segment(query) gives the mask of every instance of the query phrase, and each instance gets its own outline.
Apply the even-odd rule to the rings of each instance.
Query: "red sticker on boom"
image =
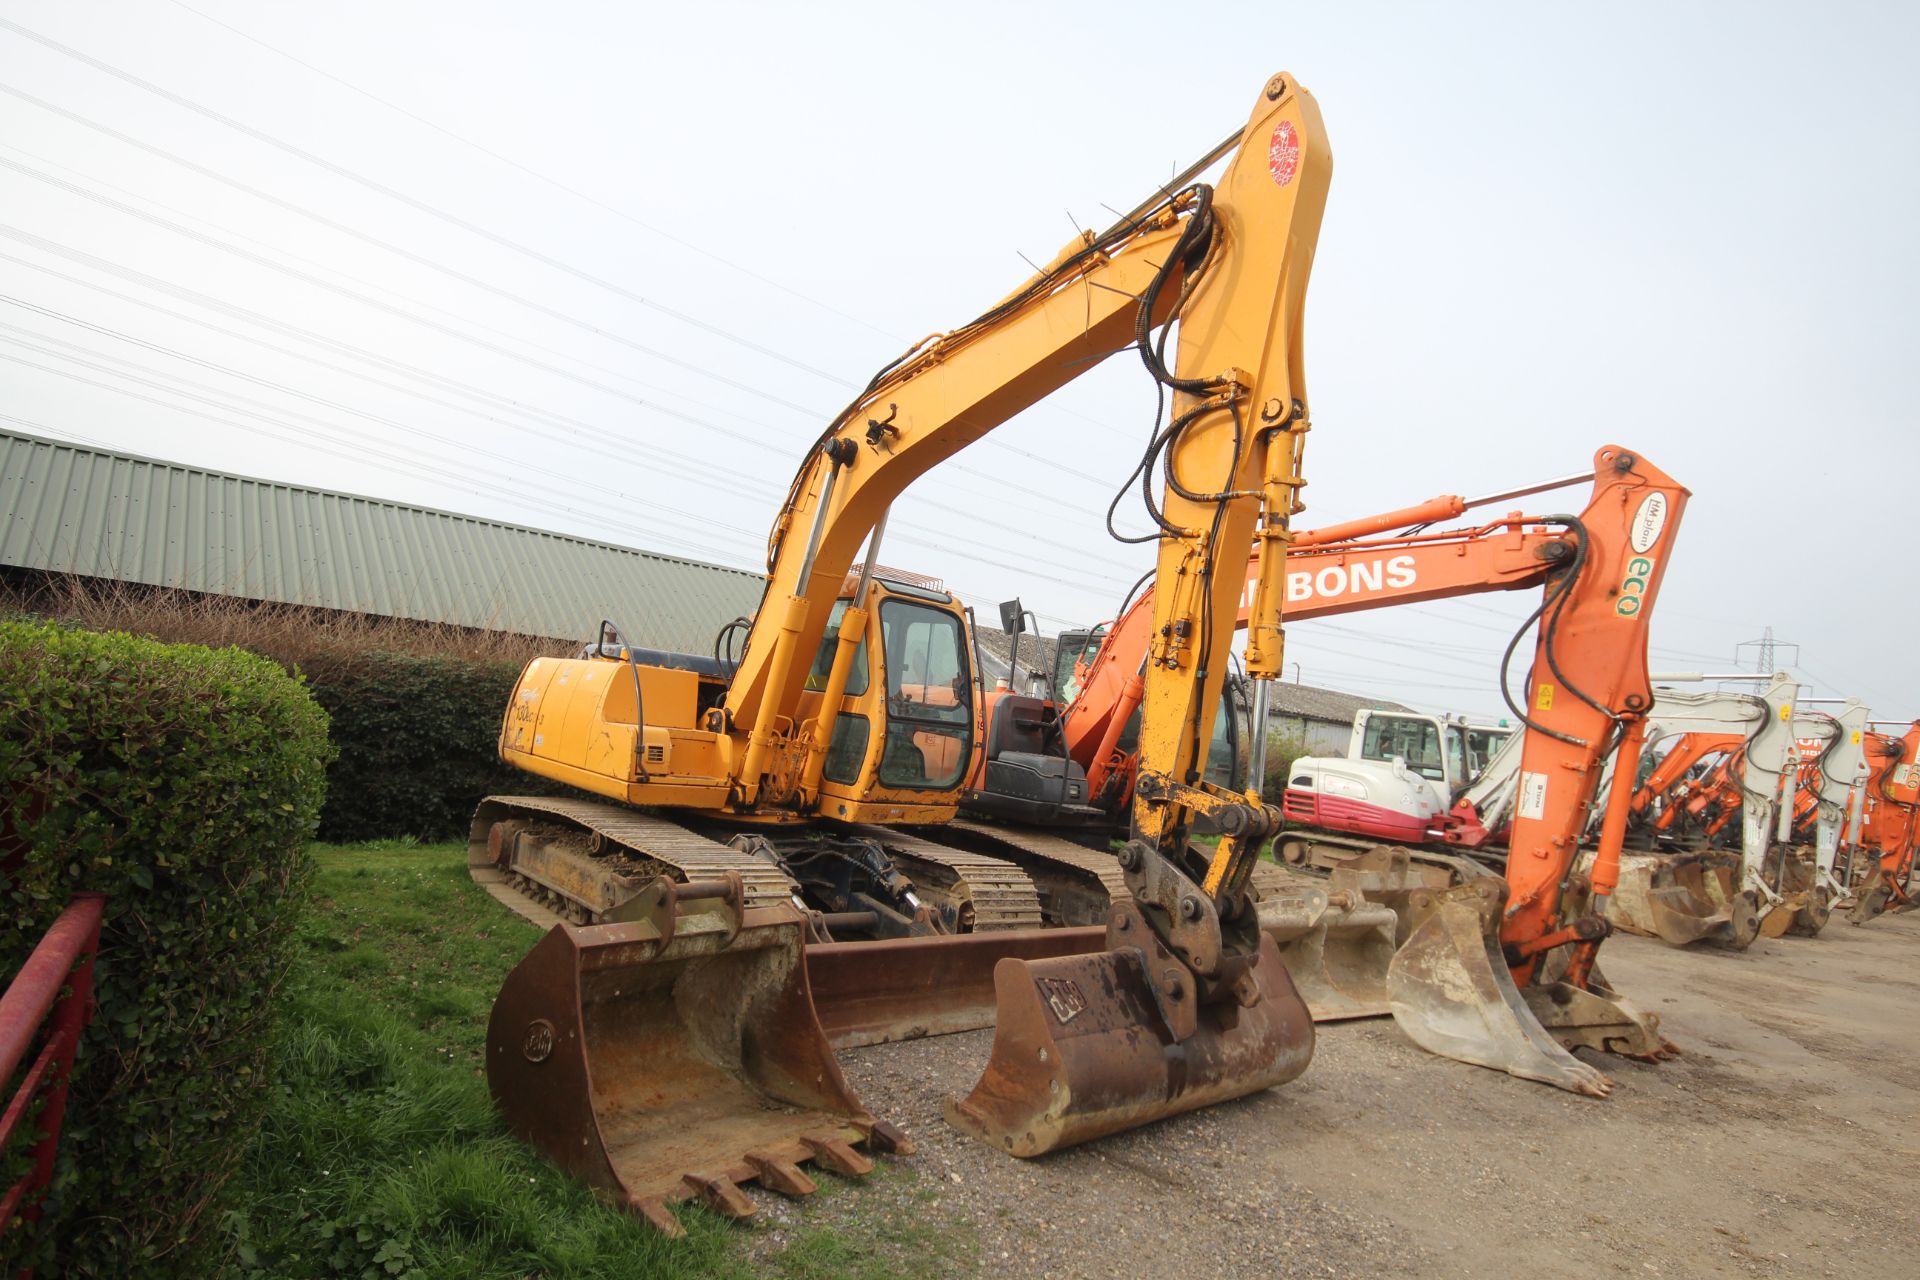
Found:
[[[1276,126],[1271,136],[1269,147],[1269,170],[1277,186],[1286,187],[1296,175],[1300,154],[1300,146],[1294,126],[1288,121],[1282,120]]]

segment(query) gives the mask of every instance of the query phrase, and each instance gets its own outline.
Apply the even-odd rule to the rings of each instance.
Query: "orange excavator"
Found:
[[[1920,836],[1920,719],[1916,719],[1901,735],[1871,730],[1863,741],[1869,765],[1860,848],[1870,860],[1863,875],[1853,887],[1853,903],[1848,912],[1848,922],[1859,925],[1886,911],[1911,911],[1916,905],[1912,880]]]
[[[1002,954],[993,969],[996,1042],[985,1073],[947,1118],[1002,1150],[1029,1156],[1284,1083],[1309,1065],[1313,1026],[1254,910],[1249,884],[1280,816],[1257,796],[1207,782],[1202,764],[1228,662],[1248,554],[1264,548],[1245,668],[1256,681],[1280,674],[1282,577],[1309,419],[1301,333],[1305,293],[1331,174],[1331,154],[1317,104],[1286,74],[1259,92],[1247,121],[1185,173],[1102,232],[1086,232],[972,321],[922,342],[882,369],[807,448],[769,533],[767,590],[735,662],[637,650],[609,623],[581,657],[530,662],[504,715],[499,748],[507,763],[594,797],[489,796],[474,818],[469,867],[504,902],[537,894],[563,918],[506,980],[488,1025],[488,1083],[511,1128],[575,1174],[672,1232],[671,1202],[696,1197],[725,1214],[751,1213],[742,1179],[798,1194],[812,1189],[803,1162],[857,1171],[871,1152],[909,1145],[854,1097],[834,1062],[815,994],[807,908],[883,934],[860,968],[890,974],[902,955]],[[1141,360],[1163,407],[1125,488],[1138,480],[1156,554],[1155,636],[1128,843],[1117,860],[1125,890],[1094,953],[1030,958],[1039,912],[1031,880],[1010,863],[927,841],[903,828],[954,817],[974,730],[964,612],[948,593],[883,573],[876,560],[889,509],[913,481],[1110,355],[1129,349]],[[1223,836],[1212,848],[1188,840],[1203,819]],[[855,909],[828,910],[849,886]]]
[[[1604,831],[1590,889],[1564,894],[1605,759],[1623,741],[1637,756],[1639,724],[1653,701],[1646,674],[1645,630],[1689,491],[1634,453],[1612,446],[1598,451],[1591,473],[1476,500],[1450,497],[1294,536],[1289,549],[1284,615],[1289,621],[1494,590],[1543,587],[1526,708],[1514,708],[1531,732],[1509,752],[1514,796],[1508,881],[1444,856],[1438,878],[1412,872],[1405,853],[1362,842],[1284,832],[1294,861],[1313,861],[1312,846],[1333,847],[1358,884],[1401,905],[1405,938],[1388,971],[1389,1004],[1404,1031],[1431,1051],[1580,1092],[1604,1094],[1607,1077],[1567,1051],[1582,1046],[1654,1061],[1673,1053],[1657,1022],[1609,989],[1595,966],[1623,830]],[[1066,754],[1085,770],[1089,808],[1097,815],[1124,801],[1136,767],[1124,735],[1141,690],[1154,673],[1151,588],[1106,632],[1091,660],[1079,663],[1080,686],[1059,727]],[[1584,478],[1594,489],[1581,515],[1510,516],[1472,529],[1385,534],[1458,516],[1473,506],[1564,486]],[[1399,778],[1409,806],[1428,793],[1423,779]],[[1260,777],[1265,733],[1255,732],[1252,777]],[[1264,691],[1255,686],[1254,724],[1265,726]],[[1485,831],[1470,815],[1451,820],[1455,830]]]

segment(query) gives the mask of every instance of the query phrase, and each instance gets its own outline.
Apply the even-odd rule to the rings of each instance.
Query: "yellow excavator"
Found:
[[[1104,951],[997,965],[997,1045],[984,1077],[949,1117],[1002,1149],[1032,1155],[1293,1079],[1312,1058],[1313,1026],[1250,902],[1249,878],[1280,817],[1256,795],[1210,785],[1202,776],[1252,548],[1263,548],[1245,661],[1254,680],[1280,674],[1284,554],[1309,422],[1300,338],[1304,297],[1331,173],[1331,155],[1316,102],[1284,73],[1267,82],[1246,125],[1104,233],[1085,233],[975,321],[921,343],[879,372],[809,447],[770,533],[766,595],[732,669],[636,651],[607,625],[588,655],[530,662],[510,700],[500,747],[510,764],[618,803],[496,796],[476,815],[472,862],[504,897],[535,887],[567,916],[585,902],[593,924],[558,923],[506,982],[489,1024],[489,1083],[512,1128],[572,1171],[672,1231],[669,1202],[696,1196],[725,1213],[749,1211],[739,1180],[804,1192],[807,1159],[850,1170],[906,1139],[867,1112],[846,1087],[811,1009],[804,956],[810,864],[825,861],[824,884],[859,884],[849,905],[908,940],[1024,920],[1032,883],[892,829],[950,820],[961,797],[974,729],[964,613],[948,594],[881,575],[876,556],[889,506],[913,480],[1108,356],[1133,347],[1165,403],[1134,469],[1158,547],[1153,660],[1145,698],[1132,836],[1119,858],[1129,896],[1110,913]],[[1201,820],[1223,837],[1210,849],[1187,839]],[[867,853],[921,858],[906,875]],[[1217,185],[1196,178],[1227,158]]]

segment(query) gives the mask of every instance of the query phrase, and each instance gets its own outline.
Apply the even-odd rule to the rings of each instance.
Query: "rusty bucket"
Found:
[[[1819,881],[1815,852],[1811,846],[1776,846],[1769,852],[1762,874],[1781,896],[1761,907],[1759,930],[1761,937],[1776,938],[1789,935],[1804,937],[1815,937],[1830,920],[1834,903],[1832,895]]]
[[[1282,965],[1274,939],[1263,932],[1240,1000],[1198,1003],[1191,973],[1158,943],[1132,902],[1114,907],[1103,952],[1035,961],[1006,958],[994,970],[997,1010],[993,1051],[981,1077],[967,1097],[949,1099],[945,1117],[954,1127],[1016,1156],[1031,1157],[1282,1084],[1301,1074],[1311,1061],[1315,1038],[1312,1020]]]
[[[1096,952],[1104,946],[1105,930],[1098,925],[1068,928],[996,931],[864,941],[808,944],[806,951],[807,976],[819,1022],[835,1050],[976,1030],[995,1024],[995,969],[1003,959],[1037,960]]]
[[[487,1071],[492,1097],[514,1133],[573,1175],[671,1235],[682,1232],[667,1206],[694,1197],[729,1217],[745,1217],[755,1209],[738,1184],[751,1179],[786,1195],[813,1192],[806,1161],[852,1176],[870,1171],[872,1162],[856,1148],[907,1153],[911,1142],[867,1111],[847,1086],[815,1015],[803,960],[804,916],[786,905],[744,909],[741,879],[731,874],[722,880],[681,884],[660,877],[622,908],[623,921],[589,926],[558,925],[513,969],[494,1004],[488,1030]]]
[[[1282,963],[1315,1023],[1382,1016],[1391,1012],[1385,983],[1394,949],[1396,918],[1391,908],[1368,902],[1358,893],[1330,892],[1323,882],[1292,876],[1284,890],[1263,895],[1256,904],[1259,926],[1277,944]]]
[[[1605,910],[1610,921],[1624,931],[1657,938],[1675,947],[1704,942],[1734,950],[1745,950],[1760,933],[1758,894],[1740,888],[1743,873],[1742,860],[1736,852],[1703,851],[1677,854],[1623,854],[1620,859],[1619,880]]]
[[[1884,912],[1894,893],[1894,885],[1881,862],[1874,861],[1868,875],[1855,891],[1854,900],[1847,913],[1849,924],[1862,925]]]

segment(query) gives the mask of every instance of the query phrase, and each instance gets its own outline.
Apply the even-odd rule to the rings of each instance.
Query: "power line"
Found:
[[[559,471],[486,449],[468,440],[456,440],[397,420],[306,392],[292,386],[101,327],[86,325],[89,329],[120,341],[289,396],[453,449],[456,456],[477,455],[494,459],[520,471],[548,475],[566,482],[569,487],[597,491],[629,504],[642,496],[582,478],[575,472]],[[136,371],[227,396],[242,403],[270,409],[277,407],[143,366],[84,346],[0,322],[0,329],[41,339],[76,352],[116,363]],[[103,372],[114,372],[23,340],[0,338],[53,357],[68,359]],[[709,521],[720,527],[754,538],[755,532]],[[329,425],[308,415],[294,414],[310,423],[323,426]],[[18,300],[0,294],[0,301],[22,306]],[[43,309],[24,304],[36,312]]]
[[[504,397],[474,390],[465,379],[451,379],[214,297],[0,222],[0,235],[63,259],[263,329],[289,336],[426,382],[450,393],[493,401],[520,413],[572,424],[602,435],[608,430]],[[786,459],[791,451],[651,399],[643,399],[563,370],[550,370],[559,376],[630,403],[710,430]],[[251,343],[260,340],[199,321],[23,259],[0,254],[9,260],[78,285]],[[730,411],[646,384],[624,373],[585,361],[573,355],[475,323],[475,327],[548,354],[570,359],[595,372],[621,378],[719,413]],[[749,424],[770,431],[778,430],[743,418]],[[431,304],[415,299],[405,299],[437,311]],[[531,363],[542,372],[552,368],[539,362]]]
[[[8,85],[0,84],[1,91],[146,153],[328,229],[551,319],[684,369],[723,381],[738,388],[741,384],[588,321],[361,230],[141,140]],[[819,416],[818,411],[802,408],[810,416]],[[849,386],[842,378],[833,380]]]
[[[32,368],[205,421],[232,428],[248,436],[262,435],[304,449],[359,462],[381,469],[444,482],[450,480],[441,464],[417,464],[376,449],[359,446],[349,449],[331,448],[288,424],[277,424],[286,430],[266,430],[195,409],[185,408],[134,390],[1,353],[0,360]],[[463,479],[454,482],[475,492],[485,489],[523,506],[529,505],[580,517],[584,513],[483,482]],[[668,540],[694,548],[702,555],[726,559],[737,553],[722,551],[676,535]],[[651,539],[660,535],[617,520],[604,521]],[[269,421],[264,416],[241,410],[241,415]],[[380,462],[366,462],[368,456],[388,459]]]
[[[184,238],[266,268],[357,303],[503,355],[606,390],[610,389],[470,335],[328,280],[271,259],[215,237],[1,156],[0,167],[169,231]],[[823,414],[729,376],[712,371],[579,321],[594,334],[813,419],[823,418]],[[0,18],[0,27],[8,24]]]
[[[250,398],[227,393],[203,383],[167,374],[99,352],[87,353],[115,364],[124,365],[138,372],[112,368],[82,357],[45,349],[19,339],[0,336],[0,340],[47,356],[225,412],[252,418],[271,426],[294,432],[317,432],[322,439],[351,446],[356,451],[369,451],[369,446],[359,441],[382,442],[379,436]],[[406,466],[427,468],[429,474],[442,479],[448,478],[448,468],[458,467],[482,478],[480,482],[499,493],[524,502],[526,489],[543,491],[566,499],[576,486],[559,490],[516,475],[503,475],[474,465],[427,456],[416,462],[405,454],[375,447],[370,451]],[[651,501],[651,507],[696,521],[705,527],[733,533],[749,540],[749,547],[762,536],[756,531],[740,528]],[[0,359],[122,393],[125,389],[78,377],[67,371],[1,354]],[[587,511],[558,502],[549,501],[543,504],[572,516],[598,518],[602,514],[598,509]],[[647,537],[678,536],[670,525],[667,533],[645,531]],[[551,475],[560,475],[545,469],[518,464],[523,469]],[[359,439],[351,442],[342,440],[336,433],[343,431]],[[374,419],[384,425],[400,427],[390,420]],[[183,390],[165,383],[173,382],[194,390]],[[472,450],[485,456],[502,457],[480,450]],[[261,409],[270,410],[284,418],[262,413]],[[427,433],[411,429],[410,434],[433,436]],[[615,496],[625,498],[630,496],[607,489]],[[214,398],[225,393],[226,401]],[[638,532],[641,526],[627,525]],[[563,479],[571,481],[572,477],[561,475]],[[515,460],[504,458],[511,465]]]
[[[347,89],[543,183],[583,201],[622,220],[757,281],[893,341],[904,343],[907,339],[695,244],[460,134],[349,81],[178,0],[173,0],[176,6]]]
[[[170,220],[147,212],[15,162],[0,157],[0,165],[12,169],[26,176],[166,229],[182,236],[331,292],[348,299],[497,354],[503,355],[544,371],[638,404],[669,412],[717,431],[748,441],[758,447],[786,456],[787,451],[741,435],[737,432],[666,408],[653,401],[645,401],[595,380],[583,377],[546,362],[534,359],[367,295],[286,265]],[[812,416],[819,416],[816,412],[782,398],[747,386],[735,380],[673,357],[661,355],[665,360],[716,379],[737,389],[744,390],[778,405]],[[1082,471],[1031,453],[1007,442],[989,437],[987,443],[1035,462],[1105,487],[1107,482]],[[660,355],[651,349],[605,331],[584,321],[562,317],[589,331],[649,354]],[[968,474],[1006,484],[1038,496],[1049,496],[1013,483],[955,463],[956,469]],[[520,299],[532,308],[558,316],[562,315],[529,300]],[[1062,503],[1091,516],[1101,515],[1088,508]],[[599,368],[568,353],[554,353],[564,355],[591,368]],[[407,298],[415,305],[437,309],[419,299]],[[476,280],[476,284],[484,289],[510,296]],[[16,232],[15,238],[36,239],[28,233]],[[613,370],[599,370],[617,376],[627,376]],[[538,350],[551,350],[532,343],[526,343]],[[395,252],[405,255],[405,251],[395,248]],[[527,342],[514,336],[512,341]],[[465,279],[464,273],[453,272]],[[241,233],[228,231],[234,236]],[[97,178],[89,180],[99,182]]]
[[[0,232],[45,251],[166,293],[211,310],[217,310],[254,325],[288,333],[312,344],[339,350],[345,345],[312,332],[272,321],[260,315],[179,286],[168,285],[127,268],[0,223]],[[301,360],[463,412],[474,412],[413,390],[370,377],[366,374],[264,341],[254,336],[223,328],[208,322],[55,270],[39,263],[1,253],[0,258],[133,305]],[[504,397],[478,391],[465,381],[451,382],[416,366],[407,365],[359,348],[345,347],[362,360],[399,371],[452,393],[490,401],[509,411],[554,422],[560,422],[589,433],[597,440],[605,440],[611,433],[608,428],[519,403]],[[1047,502],[1057,509],[1073,511],[1093,519],[1102,519],[1104,512],[1062,499],[1058,494],[1045,492],[1020,483],[1003,473],[985,472],[950,459],[941,465],[945,469],[984,481],[999,489],[1010,489]],[[742,435],[735,430],[649,401],[648,407],[750,444],[769,453],[786,458],[788,450]],[[576,355],[544,346],[488,326],[475,324],[483,331],[521,343],[544,353],[573,359],[591,369],[648,386],[621,371],[579,361]],[[390,295],[424,308],[450,315],[430,302],[388,289],[382,289]],[[14,147],[6,148],[71,173],[78,173],[68,167]],[[138,199],[147,199],[90,175],[78,175]],[[266,247],[271,247],[233,229],[207,223],[216,229]],[[731,413],[727,409],[682,397],[712,412]],[[670,456],[684,457],[651,442],[648,452],[665,452]],[[750,425],[766,431],[778,431],[771,426],[742,418]],[[194,216],[148,199],[155,206],[190,217]],[[368,287],[383,288],[378,285],[350,276],[345,277]],[[483,419],[505,426],[512,425],[488,414]],[[297,260],[312,262],[289,254]],[[976,490],[974,496],[985,497]]]
[[[766,285],[897,342],[907,340],[865,320],[746,267],[595,198],[575,188],[508,157],[252,35],[189,6],[180,0],[171,0],[177,6],[319,76],[552,187]],[[1055,407],[1054,411],[1097,425],[1106,425],[1098,419],[1065,407]],[[1038,458],[1045,465],[1062,466],[1050,459]],[[836,379],[849,388],[857,384]]]
[[[610,428],[533,406],[481,389],[469,382],[449,379],[422,368],[267,316],[0,224],[1,235],[210,311],[352,358],[442,391],[549,424],[562,424],[600,444],[614,436]],[[296,359],[507,426],[515,425],[322,359],[160,305],[0,251],[0,258],[143,309]],[[652,401],[644,401],[640,406],[710,430],[777,455],[781,451],[756,439]],[[683,460],[689,457],[651,444],[649,448]]]
[[[574,472],[562,472],[527,462],[522,462],[512,457],[477,447],[464,439],[450,439],[417,427],[380,415],[375,415],[340,402],[289,386],[283,382],[276,382],[270,378],[263,378],[240,369],[191,355],[182,351],[133,336],[93,322],[66,315],[48,307],[42,307],[24,299],[0,294],[0,300],[51,319],[60,320],[108,338],[147,349],[159,355],[166,355],[180,361],[225,374],[259,386],[301,399],[349,415],[358,416],[400,432],[439,443],[462,453],[479,453],[485,457],[491,457],[521,470],[530,470],[558,478],[571,487],[584,487],[601,491],[625,502],[635,498],[630,493],[584,480]],[[956,535],[948,530],[925,530],[924,526],[917,526],[911,522],[900,522],[896,529],[903,531],[899,534],[900,540],[944,551],[960,551],[960,555],[966,555],[985,564],[992,564],[997,568],[1005,568],[1040,580],[1053,581],[1062,585],[1085,585],[1085,580],[1068,580],[1049,574],[1028,564],[1012,564],[979,554],[978,548],[1003,554],[1013,550],[1006,547],[1001,547],[974,535]],[[735,476],[704,462],[694,461],[667,451],[665,459],[658,459],[652,446],[647,453],[647,461],[672,466],[672,459],[685,459],[682,469],[695,479],[704,475],[725,482],[736,489],[740,486]],[[121,363],[133,368],[141,368],[146,372],[158,372],[119,359],[89,349],[78,344],[70,344],[56,338],[47,338],[42,334],[32,334],[52,342],[95,355],[101,359],[115,359],[115,363]],[[780,503],[781,495],[771,487],[762,486],[759,493],[771,507]],[[927,506],[968,517],[968,512],[927,498]],[[1106,562],[1106,558],[1074,549],[1068,549],[1072,554],[1093,562]],[[929,541],[929,539],[914,539],[910,533],[913,529],[939,536],[939,541]],[[31,330],[22,330],[11,324],[0,324],[0,328],[5,328],[23,334],[31,334]],[[1101,578],[1117,586],[1124,582],[1118,578]],[[747,533],[747,530],[740,530],[735,526],[719,526],[741,533]],[[204,388],[204,384],[192,384],[188,381],[188,386],[202,386],[202,390],[213,390],[213,388]],[[171,377],[176,382],[187,382],[170,374],[162,374]],[[693,519],[693,513],[682,510],[681,514]],[[394,386],[394,384],[385,384],[379,380],[373,380],[381,386]],[[1121,566],[1124,572],[1131,572],[1131,566]],[[589,438],[585,443],[600,443],[595,439]],[[580,441],[563,441],[563,443],[580,443]],[[52,354],[42,348],[42,353]],[[515,424],[503,424],[503,426],[515,426]],[[516,430],[526,430],[526,428],[516,428]],[[351,370],[342,370],[342,372],[351,372]],[[405,388],[396,388],[396,390],[405,390]],[[496,422],[495,418],[487,418]]]
[[[273,148],[454,227],[671,318],[818,377],[852,388],[855,384],[741,336],[657,302],[620,285],[481,226],[283,140],[1,17],[1,27]]]
[[[98,446],[112,451],[116,447],[105,441],[62,428],[56,428],[27,419],[0,412],[0,422],[6,422],[70,440]]]

